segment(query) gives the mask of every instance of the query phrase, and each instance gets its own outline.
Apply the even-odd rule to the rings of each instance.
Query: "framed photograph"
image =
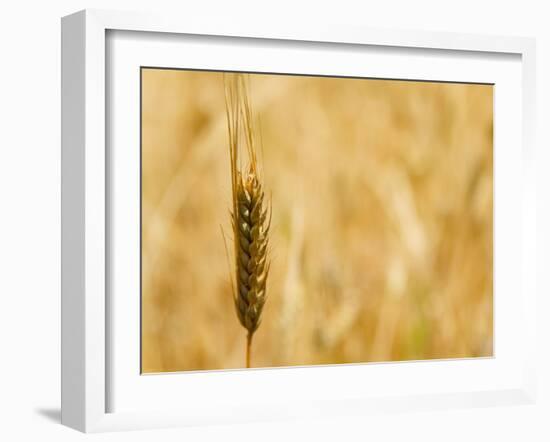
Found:
[[[446,408],[529,403],[535,399],[535,215],[533,166],[535,73],[533,39],[303,25],[300,29],[265,23],[226,23],[117,12],[87,10],[62,18],[62,423],[85,432]]]

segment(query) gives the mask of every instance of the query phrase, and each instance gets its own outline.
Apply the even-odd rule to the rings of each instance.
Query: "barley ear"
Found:
[[[271,215],[271,208],[264,200],[263,183],[257,163],[254,128],[252,122],[252,113],[248,93],[247,78],[241,74],[226,74],[224,78],[231,168],[232,192],[232,206],[231,219],[233,231],[235,270],[234,302],[237,316],[241,324],[247,331],[246,358],[247,367],[250,367],[250,357],[252,338],[260,324],[267,293],[266,289],[270,264],[268,256],[269,234]],[[240,155],[242,149],[246,154],[247,165],[242,165]]]

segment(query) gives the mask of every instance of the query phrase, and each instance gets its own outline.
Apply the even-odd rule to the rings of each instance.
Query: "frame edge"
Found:
[[[61,67],[61,118],[62,122],[61,165],[61,315],[61,420],[62,424],[81,431],[85,428],[85,314],[85,258],[85,235],[84,184],[85,150],[85,46],[85,12],[81,11],[61,19],[61,44],[62,48]]]
[[[94,431],[105,416],[106,379],[105,360],[105,324],[105,147],[104,115],[105,105],[105,26],[86,10],[61,18],[61,44],[62,48],[61,77],[62,90],[61,99],[62,142],[61,221],[61,312],[62,319],[61,336],[61,424],[83,432]]]

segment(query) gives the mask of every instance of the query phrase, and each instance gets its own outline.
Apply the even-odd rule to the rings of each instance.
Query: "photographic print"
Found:
[[[142,67],[141,76],[141,373],[257,368],[484,357],[493,356],[493,85],[299,75],[225,72]]]

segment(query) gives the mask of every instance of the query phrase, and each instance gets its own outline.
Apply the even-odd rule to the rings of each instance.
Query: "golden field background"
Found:
[[[250,75],[251,100],[261,133],[265,188],[272,195],[271,270],[262,323],[254,337],[251,361],[254,367],[491,356],[493,351],[493,309],[492,256],[493,219],[492,86],[396,81],[264,75]],[[246,333],[237,320],[232,300],[229,269],[220,227],[230,236],[231,187],[223,79],[222,73],[142,69],[142,372],[238,368],[244,366]]]

